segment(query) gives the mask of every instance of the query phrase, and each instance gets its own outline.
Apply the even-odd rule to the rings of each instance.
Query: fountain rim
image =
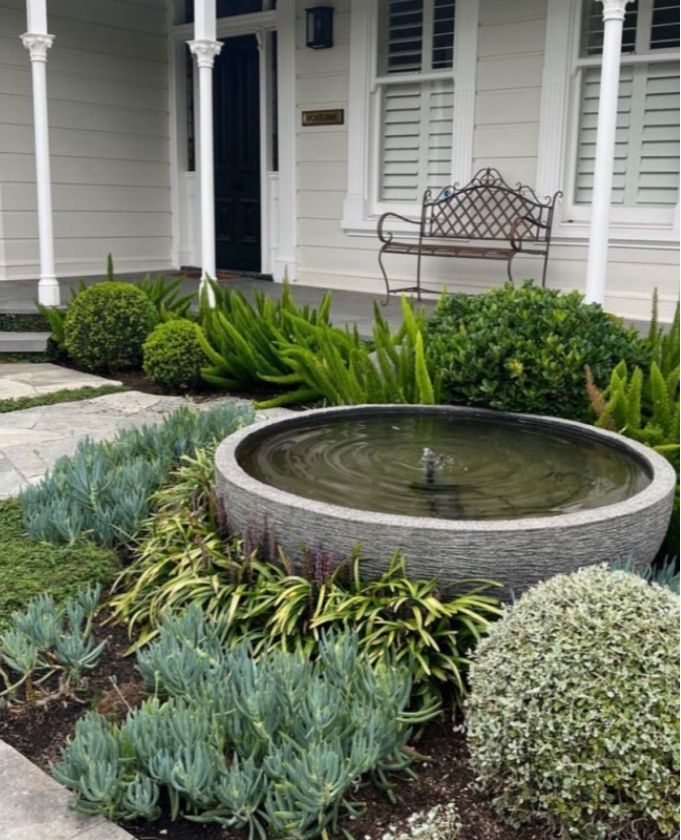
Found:
[[[414,528],[461,532],[485,532],[574,528],[644,511],[672,492],[676,482],[676,474],[670,463],[652,448],[614,432],[576,421],[542,415],[500,411],[466,406],[391,404],[361,404],[308,410],[273,419],[267,418],[233,432],[220,443],[214,456],[217,472],[226,477],[232,487],[257,495],[267,502],[306,509],[315,514],[337,519],[404,528]],[[577,512],[544,516],[491,519],[472,519],[460,520],[387,513],[322,502],[282,490],[258,480],[245,471],[238,459],[239,450],[251,436],[293,428],[311,416],[315,418],[372,415],[377,413],[392,414],[404,413],[451,414],[542,426],[562,428],[578,436],[602,442],[623,452],[639,464],[649,474],[650,482],[644,489],[620,502]]]

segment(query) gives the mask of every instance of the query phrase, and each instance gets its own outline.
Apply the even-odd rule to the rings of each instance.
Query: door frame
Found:
[[[183,264],[199,265],[198,244],[201,237],[196,229],[196,220],[200,219],[198,182],[199,164],[197,155],[195,170],[188,170],[187,155],[187,99],[186,44],[194,36],[194,24],[171,25],[169,51],[170,73],[169,96],[171,160],[171,210],[172,214],[173,262],[178,268]],[[270,34],[278,31],[278,17],[276,9],[218,19],[216,26],[216,40],[245,35],[254,35],[258,46],[259,58],[260,145],[260,181],[261,203],[260,223],[261,245],[261,274],[272,274],[274,269],[277,224],[273,214],[273,200],[282,201],[277,195],[277,172],[271,171],[272,151],[273,105],[271,94],[272,76],[272,47]],[[195,107],[194,116],[194,137],[196,150],[200,145],[200,121]],[[193,61],[193,102],[198,103],[198,69]]]

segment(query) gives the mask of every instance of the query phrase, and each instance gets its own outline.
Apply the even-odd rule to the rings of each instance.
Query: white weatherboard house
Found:
[[[119,272],[155,271],[199,265],[208,276],[218,269],[253,271],[331,288],[382,291],[375,223],[386,209],[417,219],[423,190],[468,181],[479,168],[494,166],[509,183],[524,182],[542,196],[564,191],[554,218],[548,286],[580,290],[622,316],[646,318],[655,286],[659,290],[662,318],[668,319],[678,294],[679,62],[679,2],[663,0],[319,0],[62,0],[0,0],[0,281],[38,278],[41,301],[58,303],[60,277],[100,274],[109,251]],[[426,283],[473,293],[505,280],[504,264],[482,260],[423,258]],[[415,257],[389,254],[389,270],[397,281],[413,282]],[[521,256],[514,266],[514,277],[541,277],[541,259]],[[307,30],[315,20],[322,31]]]

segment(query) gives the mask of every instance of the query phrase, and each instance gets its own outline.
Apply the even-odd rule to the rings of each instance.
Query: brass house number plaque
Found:
[[[344,109],[326,109],[324,110],[311,110],[302,112],[302,124],[304,127],[315,126],[344,125]]]

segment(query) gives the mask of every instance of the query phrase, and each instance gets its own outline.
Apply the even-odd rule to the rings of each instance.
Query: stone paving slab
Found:
[[[157,424],[165,416],[188,402],[184,397],[167,397],[129,391],[84,400],[4,413],[0,415],[0,499],[15,495],[22,487],[39,480],[60,456],[73,454],[79,440],[87,436],[100,440],[113,437],[120,429],[143,425]]]
[[[102,817],[88,817],[70,810],[71,793],[18,752],[0,740],[0,839],[5,840],[132,840],[132,835]]]
[[[133,391],[127,391],[85,400],[36,407],[19,411],[0,413],[0,499],[16,495],[26,486],[38,482],[59,457],[73,454],[80,439],[87,436],[97,441],[113,438],[120,429],[160,423],[166,415],[183,405],[192,404],[185,397],[156,395]],[[291,412],[287,409],[273,409],[257,413],[257,419],[281,417]],[[219,400],[195,404],[200,409],[205,409],[219,402],[226,401],[244,404],[244,400],[227,396]]]
[[[44,352],[47,347],[47,343],[50,336],[50,332],[0,332],[0,353],[31,352]]]
[[[66,389],[76,389],[84,387],[100,387],[104,385],[121,385],[121,382],[49,363],[28,363],[0,363],[0,399],[40,395]]]

